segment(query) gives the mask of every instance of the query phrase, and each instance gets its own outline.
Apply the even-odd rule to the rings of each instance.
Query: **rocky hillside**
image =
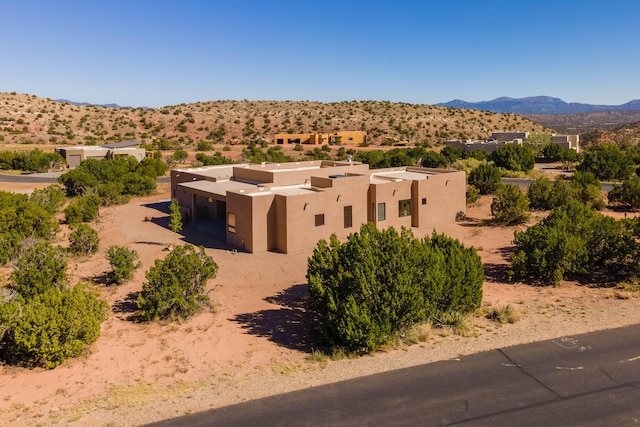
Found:
[[[613,129],[601,129],[588,132],[581,135],[581,144],[585,145],[585,146],[597,143],[616,143],[620,145],[636,145],[640,144],[640,121]]]
[[[114,108],[71,104],[24,94],[0,93],[0,142],[7,144],[91,145],[130,140],[156,144],[173,143],[188,146],[204,141],[234,143],[264,138],[270,142],[274,134],[284,132],[291,133],[330,132],[340,130],[362,130],[367,131],[371,145],[399,143],[415,144],[424,142],[434,144],[448,139],[485,138],[493,131],[518,131],[541,132],[550,130],[518,115],[423,105],[374,101],[357,101],[334,103],[279,101],[218,101],[176,105],[155,109],[131,108]]]
[[[640,121],[640,110],[636,111],[618,111],[592,112],[572,114],[526,114],[524,116],[539,124],[556,130],[557,132],[571,134],[579,133],[580,134],[600,129],[616,129],[622,126]]]

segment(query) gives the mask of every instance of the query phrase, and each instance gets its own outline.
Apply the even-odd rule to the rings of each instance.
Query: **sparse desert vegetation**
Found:
[[[2,302],[17,300],[12,269],[7,263],[23,250],[19,242],[35,230],[38,237],[51,240],[54,246],[39,249],[69,263],[58,286],[56,271],[36,269],[56,285],[38,285],[37,292],[20,296],[34,301],[28,310],[51,312],[61,305],[88,307],[92,328],[81,341],[50,355],[40,347],[19,348],[31,370],[10,362],[0,365],[0,421],[18,424],[114,424],[125,418],[137,424],[297,388],[460,355],[501,346],[640,321],[637,272],[631,268],[615,280],[604,280],[601,269],[590,282],[584,265],[601,268],[604,254],[575,245],[577,253],[593,255],[572,266],[563,261],[545,277],[513,241],[528,232],[522,221],[544,224],[551,208],[560,209],[550,217],[559,216],[568,199],[602,209],[602,214],[584,211],[585,218],[616,217],[590,222],[621,230],[627,244],[634,235],[634,178],[618,188],[609,201],[627,211],[606,211],[598,181],[600,160],[623,155],[635,166],[639,161],[633,149],[594,150],[588,168],[568,180],[539,180],[526,194],[516,187],[499,185],[499,176],[507,169],[529,169],[529,156],[527,152],[499,153],[504,168],[493,167],[485,155],[460,153],[451,148],[428,152],[427,146],[445,139],[442,129],[436,136],[433,124],[445,119],[449,132],[489,118],[507,126],[521,126],[513,117],[450,109],[379,102],[361,102],[330,104],[229,101],[184,105],[154,110],[82,107],[8,93],[7,99],[38,102],[60,114],[54,127],[46,125],[48,138],[38,142],[44,151],[82,136],[84,144],[142,137],[138,130],[113,135],[126,127],[155,129],[163,119],[165,134],[149,134],[142,139],[151,149],[164,151],[143,163],[121,160],[111,163],[92,161],[61,179],[63,186],[45,187],[0,183],[5,190],[37,190],[28,195],[1,194],[5,224],[0,230],[6,245],[0,246],[0,255],[4,257]],[[455,165],[476,172],[475,185],[487,187],[484,197],[470,187],[468,212],[456,222],[435,229],[458,241],[481,262],[486,276],[468,304],[461,307],[450,302],[466,298],[459,283],[423,317],[407,312],[396,317],[398,329],[382,330],[372,347],[383,351],[370,358],[353,358],[366,346],[335,341],[332,348],[324,347],[316,323],[319,309],[307,287],[311,250],[287,255],[273,253],[253,254],[237,253],[196,224],[183,224],[171,212],[168,184],[156,185],[154,178],[166,172],[166,165],[219,164],[230,161],[285,161],[294,156],[343,157],[347,155],[379,167],[404,164]],[[381,129],[368,128],[379,151],[366,147],[271,147],[258,141],[237,147],[234,143],[258,138],[284,126],[314,130],[312,104],[325,115],[315,126],[319,132],[337,128],[330,114],[345,118],[339,129],[348,129],[359,113]],[[540,287],[508,280],[513,254],[518,271],[528,282],[533,276],[548,279],[555,287]],[[30,132],[17,133],[12,120],[3,120],[5,143],[25,143]],[[428,132],[406,132],[418,118],[401,118],[432,112]],[[450,251],[458,244],[427,231],[416,239],[442,240]],[[443,278],[463,269],[458,264],[428,273]],[[194,262],[187,269],[173,251],[187,251]],[[2,312],[3,333],[10,322],[17,306]],[[268,106],[274,110],[251,118],[247,110]],[[109,130],[88,140],[83,133],[99,127]],[[214,130],[201,122],[220,117]],[[631,265],[622,253],[615,253],[622,266]],[[383,147],[407,140],[411,147]],[[508,204],[512,201],[526,201],[537,210],[530,212],[524,203]],[[149,414],[144,405],[154,405],[160,412]],[[79,129],[75,113],[90,130]],[[606,248],[624,246],[604,240]],[[182,243],[205,246],[203,252]],[[182,273],[198,273],[193,282]],[[394,278],[412,277],[395,271]],[[162,307],[148,302],[172,302]],[[386,118],[384,130],[377,113]],[[299,110],[276,110],[283,105]],[[26,115],[19,124],[29,126]],[[489,130],[479,127],[483,138]],[[55,312],[64,318],[63,308]]]

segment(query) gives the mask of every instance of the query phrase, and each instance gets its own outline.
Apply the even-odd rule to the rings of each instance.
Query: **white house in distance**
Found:
[[[492,132],[491,138],[484,140],[450,140],[445,142],[445,144],[458,147],[465,152],[471,152],[477,150],[481,150],[488,153],[492,153],[502,146],[509,144],[523,144],[529,135],[529,132]],[[579,153],[579,135],[552,135],[552,142],[556,143],[568,149],[572,149]]]

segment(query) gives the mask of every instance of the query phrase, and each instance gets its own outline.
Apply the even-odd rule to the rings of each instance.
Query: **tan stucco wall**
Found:
[[[296,170],[293,164],[289,164],[289,171],[273,172],[288,165],[267,165],[263,168],[241,168],[239,175],[247,177],[265,176],[269,175],[297,185],[305,176],[310,186],[294,187],[268,185],[227,191],[225,196],[217,196],[202,189],[181,186],[177,186],[174,197],[178,199],[182,208],[192,216],[199,206],[207,207],[209,217],[217,215],[216,199],[226,200],[226,213],[235,214],[236,233],[229,232],[227,218],[225,217],[227,243],[249,252],[278,251],[285,253],[314,247],[320,239],[328,240],[333,233],[343,240],[351,233],[358,231],[361,225],[369,221],[374,222],[378,228],[427,227],[440,223],[454,221],[457,212],[465,211],[466,176],[464,172],[421,168],[397,168],[379,171],[369,171],[367,165],[354,164],[316,169]],[[400,217],[399,200],[410,200],[410,215]],[[344,206],[351,206],[352,213],[351,226],[345,229]],[[386,218],[382,221],[377,218],[377,203],[386,203]],[[196,176],[183,173],[175,179],[191,180]],[[316,226],[316,215],[324,215],[324,224]]]

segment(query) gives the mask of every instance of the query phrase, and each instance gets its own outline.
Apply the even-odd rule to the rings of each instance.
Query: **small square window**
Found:
[[[316,215],[315,216],[315,225],[316,227],[320,226],[324,226],[324,214],[318,214]]]
[[[427,203],[427,198],[422,198],[422,205],[426,205]]]

